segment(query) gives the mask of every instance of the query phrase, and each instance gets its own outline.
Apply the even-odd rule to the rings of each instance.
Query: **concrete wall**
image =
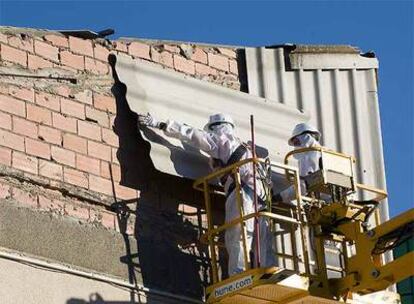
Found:
[[[142,291],[134,291],[124,287],[109,283],[103,282],[48,269],[4,259],[0,259],[0,297],[3,303],[41,303],[82,304],[116,304],[137,303],[160,304],[168,302],[174,304],[185,303],[185,300],[169,298],[157,294],[152,292]]]
[[[201,206],[200,195],[191,191],[191,182],[163,174],[155,170],[148,154],[148,145],[140,136],[136,128],[136,116],[129,110],[128,105],[115,100],[116,89],[108,62],[108,55],[122,53],[192,77],[238,90],[243,85],[238,76],[237,53],[235,49],[151,41],[126,40],[110,41],[101,39],[91,40],[63,36],[59,33],[25,29],[1,27],[0,35],[0,246],[46,259],[122,278],[129,282],[201,299],[204,285],[208,284],[208,257],[205,246],[197,241],[205,219]],[[15,291],[24,294],[28,303],[39,303],[42,289],[50,291],[46,280],[37,280],[37,273],[28,270],[24,275],[38,285],[29,288],[30,283],[16,284]],[[83,300],[97,290],[72,278],[68,282],[75,298],[80,295]],[[69,293],[58,294],[63,290],[56,282],[56,300],[69,299]],[[9,277],[17,279],[21,270],[14,263]],[[0,288],[3,292],[7,280],[1,280]],[[117,298],[115,293],[106,300]],[[4,275],[7,268],[0,268]]]

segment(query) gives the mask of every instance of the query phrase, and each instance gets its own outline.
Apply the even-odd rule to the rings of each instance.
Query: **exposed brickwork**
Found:
[[[63,65],[80,70],[83,70],[85,66],[84,60],[84,56],[78,55],[76,55],[68,51],[62,51],[60,54],[61,61]]]
[[[3,111],[12,114],[20,116],[25,117],[26,115],[25,103],[12,97],[3,95],[0,95],[0,111]]]
[[[34,45],[35,53],[40,56],[49,60],[57,62],[58,60],[59,49],[58,48],[47,43],[46,43],[36,40]]]
[[[133,56],[146,59],[151,60],[150,55],[150,46],[140,42],[133,42],[129,45],[128,49],[128,53]]]
[[[75,167],[75,153],[66,149],[61,148],[56,146],[52,146],[51,149],[51,158],[58,163],[72,167]]]
[[[28,54],[28,65],[29,69],[35,70],[45,68],[49,68],[53,67],[53,63],[38,56],[30,54]]]
[[[119,231],[116,215],[100,205],[96,198],[96,206],[87,201],[65,197],[61,185],[73,187],[75,193],[83,191],[100,197],[121,200],[137,200],[140,191],[121,185],[123,174],[118,158],[122,153],[118,136],[112,129],[117,113],[117,105],[112,92],[113,79],[107,55],[123,53],[138,60],[150,61],[154,64],[188,76],[239,90],[236,50],[229,48],[217,48],[198,45],[137,41],[115,41],[91,40],[65,36],[51,32],[34,35],[30,33],[4,33],[0,32],[0,65],[35,75],[46,75],[72,77],[77,79],[76,83],[43,79],[24,79],[0,78],[0,164],[35,182],[42,181],[57,188],[58,195],[46,190],[26,191],[21,190],[18,185],[9,185],[0,179],[0,197],[13,199],[24,205],[45,212],[52,212]],[[127,223],[127,233],[134,233],[134,223]]]
[[[25,51],[19,50],[3,44],[1,44],[1,58],[2,60],[11,62],[16,63],[23,66],[27,66],[27,54]]]
[[[72,52],[88,56],[93,57],[93,48],[91,40],[87,40],[75,37],[69,37],[69,45],[70,49]]]
[[[0,164],[6,165],[7,166],[11,166],[11,154],[12,150],[11,149],[3,148],[5,147],[0,147]]]
[[[51,42],[52,45],[56,46],[65,47],[69,47],[68,40],[66,37],[52,34],[50,35],[45,35],[44,38],[47,41]]]

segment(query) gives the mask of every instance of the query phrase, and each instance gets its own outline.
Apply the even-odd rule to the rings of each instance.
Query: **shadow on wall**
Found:
[[[89,300],[85,300],[78,298],[72,298],[67,301],[66,304],[125,304],[136,303],[138,304],[143,303],[151,303],[149,302],[148,302],[144,299],[141,300],[138,294],[135,299],[130,301],[105,300],[99,293],[94,293],[89,296]],[[157,302],[157,304],[161,304],[161,302]]]
[[[67,301],[66,304],[118,304],[137,303],[141,303],[143,302],[119,301],[110,301],[104,300],[102,296],[98,293],[94,293],[96,294],[91,294],[89,300],[85,300],[77,298],[72,298]]]
[[[161,290],[194,298],[201,298],[203,293],[203,287],[208,284],[208,256],[206,247],[199,244],[198,240],[202,226],[201,195],[191,190],[191,181],[161,173],[155,169],[150,157],[150,144],[144,140],[137,130],[137,115],[130,110],[126,98],[126,86],[120,82],[115,69],[116,58],[113,54],[109,58],[115,82],[112,88],[112,92],[116,99],[117,115],[114,122],[114,130],[119,139],[119,147],[117,154],[121,169],[121,185],[138,190],[140,194],[138,200],[122,201],[115,199],[113,206],[118,216],[118,223],[125,242],[126,254],[119,260],[127,265],[130,283]],[[186,219],[186,214],[180,213],[179,207],[184,201],[186,205],[195,206],[197,211],[190,215],[193,220]],[[136,218],[133,239],[127,235],[127,221],[131,214],[135,214]],[[137,242],[138,252],[131,252],[131,242]],[[152,303],[150,298],[146,298],[147,303]],[[105,303],[117,303],[115,302],[101,302]]]

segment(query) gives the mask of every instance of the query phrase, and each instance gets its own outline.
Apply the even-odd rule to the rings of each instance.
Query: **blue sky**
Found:
[[[289,43],[330,44],[350,44],[360,47],[362,51],[374,50],[380,62],[379,79],[379,95],[390,209],[392,216],[412,207],[414,203],[414,178],[413,89],[413,39],[414,33],[413,14],[413,1],[235,1],[149,1],[145,2],[133,1],[0,1],[0,25],[6,25],[53,29],[89,29],[97,31],[110,27],[116,29],[116,34],[110,38],[123,36],[253,46]]]

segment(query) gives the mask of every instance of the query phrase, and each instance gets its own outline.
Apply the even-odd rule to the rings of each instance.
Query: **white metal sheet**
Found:
[[[254,114],[256,130],[256,140],[258,151],[263,155],[268,153],[274,161],[281,161],[289,149],[287,141],[295,124],[308,120],[310,116],[297,109],[263,98],[226,88],[189,77],[170,70],[163,69],[153,64],[137,59],[133,59],[125,55],[118,55],[116,69],[121,82],[127,85],[127,99],[131,110],[137,113],[150,113],[160,120],[173,119],[202,129],[210,114],[222,112],[230,114],[235,121],[238,135],[245,142],[250,141],[250,125],[249,120],[250,114]],[[150,129],[142,129],[142,136],[151,143],[150,156],[157,170],[174,175],[190,178],[198,178],[208,172],[208,164],[207,157],[178,140],[166,137],[162,131]]]

